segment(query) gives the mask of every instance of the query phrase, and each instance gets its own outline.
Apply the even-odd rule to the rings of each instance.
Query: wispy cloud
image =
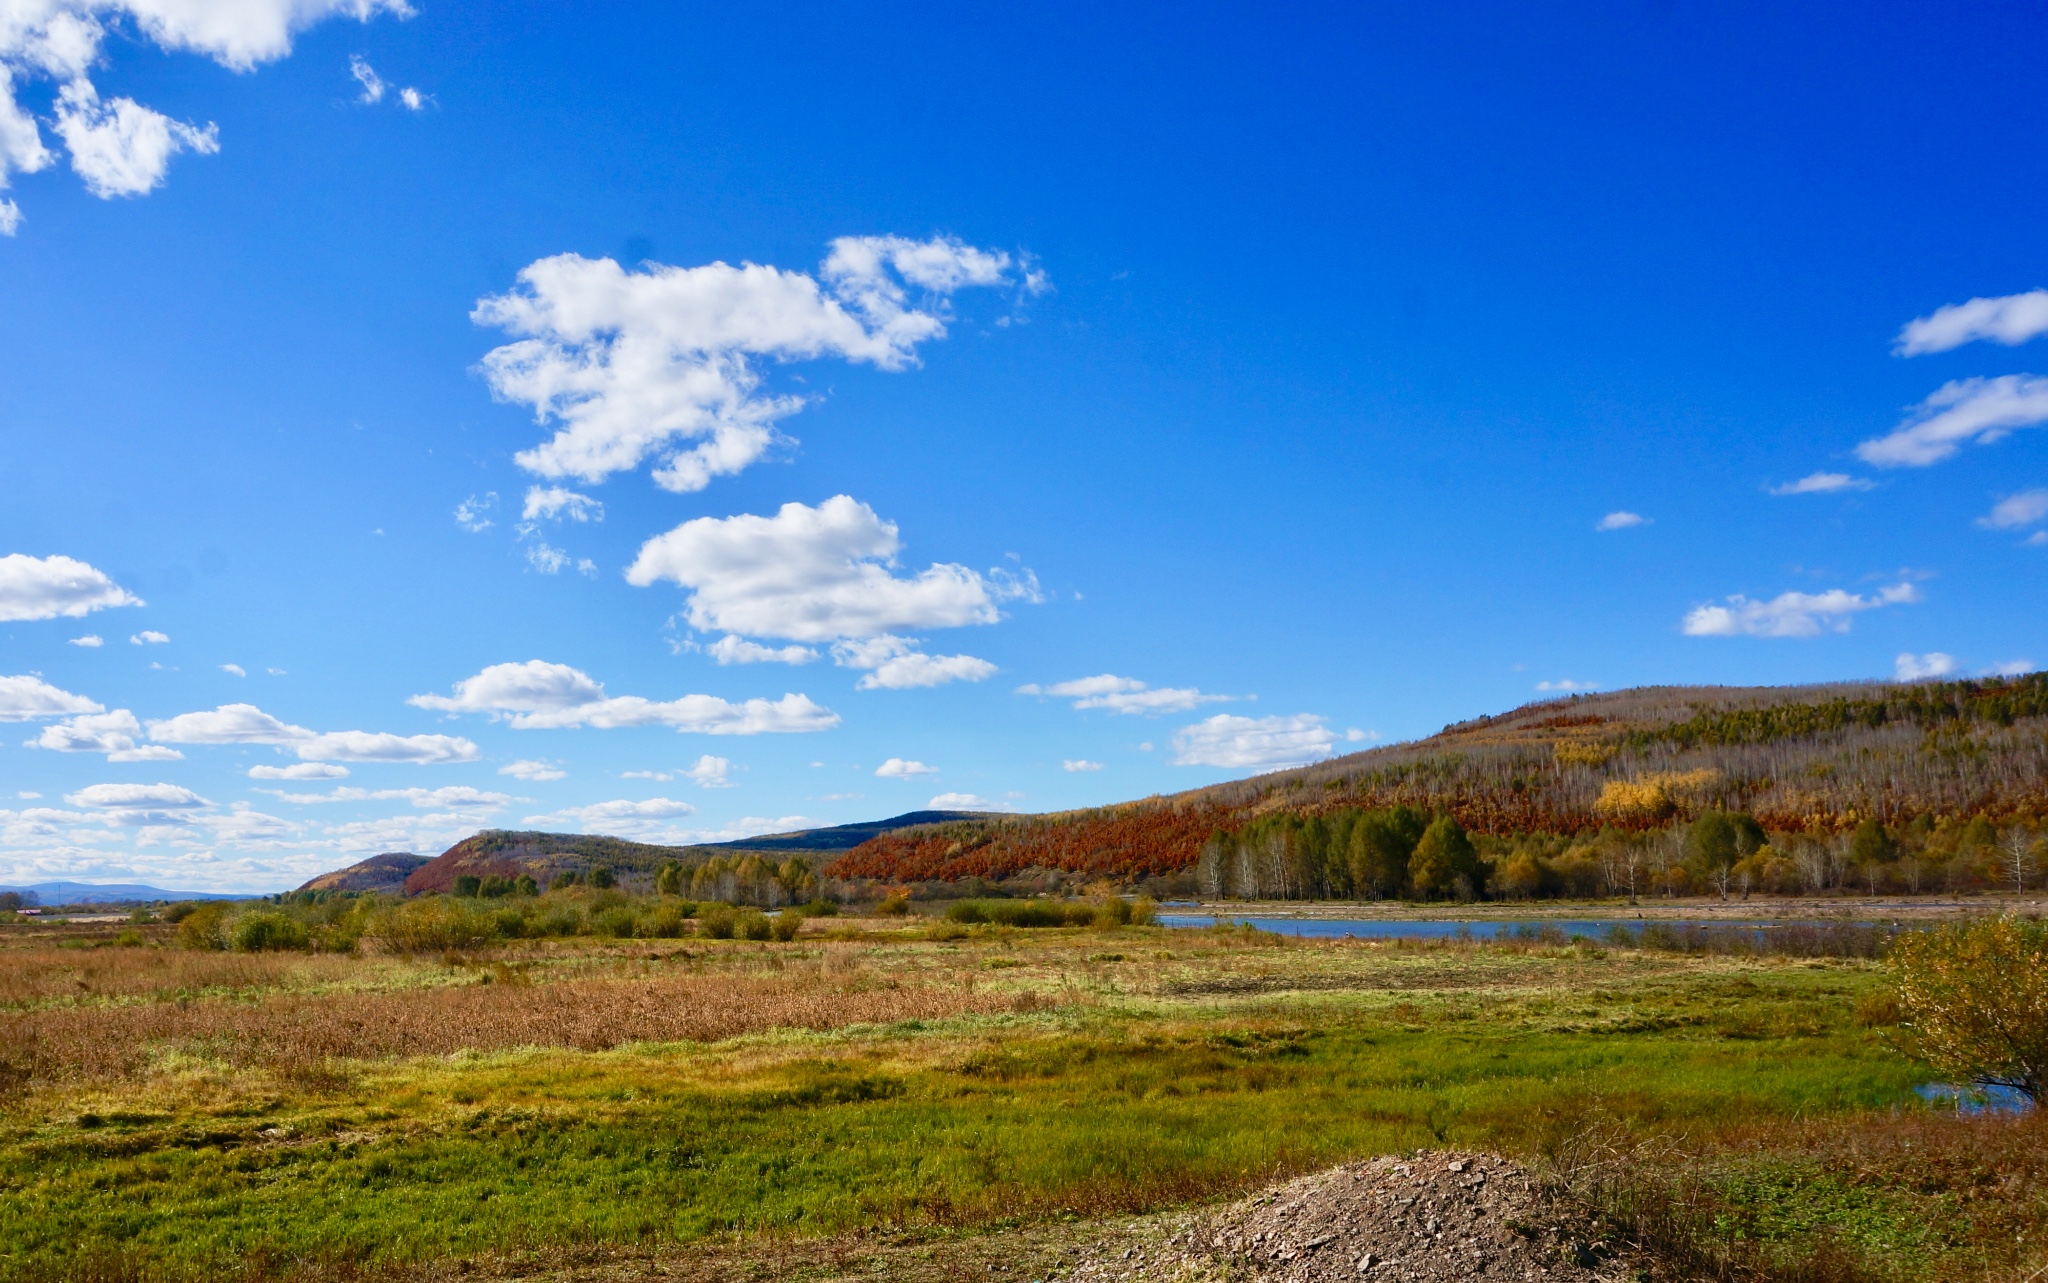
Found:
[[[1739,594],[1726,598],[1724,604],[1705,604],[1686,614],[1681,629],[1688,636],[1751,636],[1781,638],[1806,638],[1820,635],[1824,631],[1848,632],[1852,615],[1887,606],[1920,601],[1919,591],[1910,583],[1903,582],[1882,589],[1868,598],[1839,588],[1818,594],[1787,592],[1767,601],[1756,601]]]
[[[1769,488],[1768,493],[1774,496],[1788,496],[1812,494],[1823,494],[1870,490],[1874,488],[1875,483],[1843,473],[1823,471],[1818,471],[1798,480]]]
[[[1907,357],[1946,351],[1980,339],[2010,346],[2022,343],[2048,332],[2048,290],[2037,290],[2006,296],[1974,298],[1964,303],[1945,306],[1904,326],[1895,342],[1894,353]]]
[[[1978,519],[1977,524],[1987,529],[2006,530],[2019,529],[2036,524],[2048,517],[2048,487],[2015,493],[1997,502],[1986,515]]]
[[[1854,452],[1866,463],[1880,467],[1926,467],[1953,457],[1964,443],[1992,444],[2015,430],[2048,421],[2048,378],[2030,375],[2010,375],[1993,378],[1973,378],[1948,382],[1910,411],[1906,419],[1892,433],[1860,443]]]
[[[1603,516],[1594,528],[1599,532],[1609,532],[1641,526],[1649,523],[1649,519],[1631,511],[1614,511]]]
[[[1954,656],[1940,652],[1930,652],[1918,655],[1902,652],[1895,658],[1895,680],[1902,683],[1933,679],[1948,676],[1957,670],[1957,662]]]

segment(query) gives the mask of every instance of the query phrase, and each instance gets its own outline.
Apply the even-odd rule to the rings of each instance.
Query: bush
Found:
[[[616,885],[616,880],[611,870],[605,866],[598,866],[591,869],[588,874],[588,882],[591,887],[601,890],[611,888]]]
[[[2048,1084],[2048,925],[2006,916],[1900,934],[1888,954],[1908,1049],[1953,1081],[2014,1089],[2039,1103]]]
[[[375,915],[364,933],[395,952],[429,952],[476,947],[497,938],[497,929],[492,917],[461,902],[437,896],[388,908]]]
[[[603,909],[592,916],[591,925],[594,934],[603,937],[626,939],[636,934],[637,916],[633,909],[623,905]]]
[[[770,939],[772,934],[772,925],[766,915],[758,909],[749,907],[736,911],[735,931],[739,937],[747,940],[764,941]]]
[[[515,886],[517,894],[524,897],[535,897],[540,894],[539,887],[535,879],[529,874],[523,874],[518,877]]]
[[[227,906],[219,901],[188,908],[178,919],[178,943],[185,948],[207,950],[219,950],[227,947],[228,941],[224,933],[224,925],[227,914]]]
[[[1098,911],[1115,916],[1116,910],[1109,907],[1111,903],[1122,907],[1123,920],[1128,920],[1131,906],[1119,899],[1097,904],[1039,899],[1025,900],[961,900],[948,907],[947,920],[964,924],[990,923],[1013,927],[1058,927],[1088,925],[1096,921]]]
[[[770,933],[774,940],[784,942],[793,941],[801,929],[804,917],[802,912],[794,908],[787,908],[775,916],[770,925]]]
[[[452,894],[462,898],[475,898],[480,895],[483,883],[481,878],[475,875],[459,875],[454,880]]]
[[[716,939],[732,939],[735,933],[736,916],[732,906],[721,903],[714,903],[700,907],[697,918],[700,930],[705,936]]]
[[[898,893],[886,897],[875,906],[877,914],[885,916],[902,916],[908,913],[908,895]]]
[[[1157,924],[1157,903],[1148,895],[1139,895],[1130,903],[1130,925],[1148,926]]]
[[[230,936],[233,948],[240,952],[257,952],[308,948],[309,935],[301,923],[283,914],[258,912],[245,914],[233,922]]]
[[[679,905],[666,903],[658,906],[641,926],[641,934],[651,938],[673,939],[683,936],[688,932],[687,916]]]
[[[547,938],[575,936],[582,933],[584,926],[583,916],[574,904],[557,904],[548,907],[541,915],[535,924],[531,934]]]

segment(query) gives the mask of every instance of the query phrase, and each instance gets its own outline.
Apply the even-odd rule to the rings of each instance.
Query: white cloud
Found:
[[[387,762],[430,764],[472,761],[480,757],[476,745],[466,739],[441,735],[401,735],[353,730],[323,733],[285,723],[247,703],[232,703],[209,711],[188,713],[148,723],[150,738],[160,743],[205,744],[266,744],[290,746],[299,758],[306,761]]]
[[[1636,513],[1625,511],[1608,512],[1595,526],[1597,532],[1608,532],[1648,524],[1648,519]]]
[[[876,777],[906,779],[927,775],[936,775],[938,770],[919,761],[890,757],[874,773]]]
[[[1017,808],[1007,803],[991,801],[970,793],[946,792],[935,796],[928,801],[924,809],[935,810],[1013,812]]]
[[[360,54],[350,57],[349,75],[361,86],[358,102],[367,105],[376,104],[382,100],[388,86]]]
[[[2048,487],[2016,493],[1999,501],[1977,524],[1988,529],[2017,529],[2035,524],[2048,517]]]
[[[1334,738],[1322,717],[1308,714],[1254,718],[1219,714],[1178,730],[1173,737],[1175,764],[1245,769],[1270,770],[1306,764],[1332,755]]]
[[[585,576],[594,576],[596,572],[595,563],[588,559],[577,560],[572,554],[548,544],[545,540],[537,540],[527,548],[527,558],[530,565],[540,573],[552,575],[572,566]]]
[[[486,492],[482,497],[472,495],[457,505],[453,514],[456,521],[462,528],[472,533],[480,533],[490,528],[493,523],[487,513],[496,508],[499,496],[494,492]]]
[[[996,602],[1012,598],[1037,598],[1037,583],[992,571],[987,577],[958,564],[935,564],[908,578],[891,573],[902,545],[897,527],[849,496],[839,494],[814,507],[788,502],[772,517],[753,515],[695,519],[646,542],[626,574],[628,582],[643,587],[664,579],[691,590],[684,615],[694,629],[817,642],[874,636],[899,631],[995,623],[1000,617]]]
[[[1948,676],[1957,670],[1957,662],[1952,655],[1939,652],[1931,652],[1924,654],[1900,653],[1895,659],[1895,680],[1904,683]]]
[[[65,796],[70,805],[103,810],[145,810],[201,808],[212,804],[189,789],[167,783],[147,784],[108,783],[89,786]]]
[[[1890,434],[1858,444],[1855,453],[1866,462],[1879,467],[1925,467],[1952,457],[1963,443],[1992,444],[2015,430],[2048,421],[2048,378],[2030,375],[2009,375],[1991,379],[1975,378],[1949,382],[1928,397]]]
[[[1896,355],[1911,356],[1946,351],[1979,339],[2012,346],[2048,332],[2048,290],[2036,290],[2016,295],[1974,298],[1965,303],[1945,306],[1931,314],[1908,323],[1899,334],[1894,349]]]
[[[513,291],[480,300],[471,315],[477,324],[505,330],[518,340],[487,352],[480,367],[497,399],[533,406],[537,423],[558,425],[552,440],[515,456],[518,464],[539,476],[595,482],[657,457],[656,483],[675,492],[699,491],[715,476],[736,473],[758,459],[775,438],[775,423],[801,408],[802,397],[763,395],[757,363],[835,357],[897,371],[914,363],[917,345],[946,335],[947,297],[961,288],[1016,282],[1010,258],[945,238],[919,243],[893,237],[837,239],[818,277],[750,263],[679,268],[654,263],[630,272],[614,261],[564,254],[534,262],[520,272]],[[922,308],[908,306],[905,283],[926,292]]]
[[[939,686],[956,680],[981,681],[997,672],[994,664],[970,655],[931,656],[916,650],[916,640],[885,634],[871,638],[833,643],[832,654],[837,665],[867,672],[857,683],[857,689],[902,689]]]
[[[287,675],[287,670],[277,667],[267,667],[266,674],[274,676],[282,676]]]
[[[1770,488],[1767,492],[1774,496],[1787,496],[1846,492],[1851,491],[1866,491],[1875,487],[1873,482],[1844,473],[1819,471],[1793,482]]]
[[[681,773],[704,788],[720,788],[735,787],[734,783],[728,778],[732,766],[728,758],[706,754],[698,759],[697,763]]]
[[[824,731],[839,722],[838,715],[799,694],[786,694],[778,701],[756,698],[736,704],[710,695],[687,695],[672,701],[658,702],[635,696],[606,697],[601,685],[573,667],[537,660],[488,666],[473,677],[456,682],[453,696],[418,695],[407,701],[417,707],[452,713],[483,713],[508,721],[516,729],[545,729],[590,726],[601,729],[646,725],[669,725],[684,733],[729,734]]]
[[[572,520],[578,522],[603,521],[605,513],[604,505],[594,498],[560,487],[543,488],[536,486],[529,488],[524,500],[522,519],[529,522],[541,519]]]
[[[426,105],[434,100],[431,96],[425,95],[415,87],[405,87],[400,90],[399,97],[401,104],[408,110],[415,112],[423,110]]]
[[[63,555],[38,558],[18,553],[0,557],[0,621],[27,621],[66,617],[79,618],[97,609],[145,604],[91,565]],[[4,83],[0,83],[0,94],[4,94]]]
[[[1062,762],[1063,770],[1071,773],[1082,772],[1095,772],[1103,769],[1102,763],[1085,759],[1069,759]]]
[[[61,690],[32,675],[0,676],[0,722],[24,721],[30,719],[102,712],[103,706],[93,700]]]
[[[1995,665],[1985,671],[1984,675],[2006,677],[2021,676],[2035,671],[2038,666],[2031,660],[2024,657]]]
[[[17,82],[45,78],[59,83],[51,124],[90,191],[103,198],[144,194],[161,183],[171,157],[182,149],[206,154],[218,150],[217,131],[173,120],[124,96],[103,102],[89,75],[110,32],[124,36],[129,30],[166,51],[198,52],[237,72],[286,56],[294,33],[337,13],[366,21],[379,12],[410,14],[403,0],[239,0],[235,3],[194,3],[187,0],[32,0],[0,9],[0,188],[12,172],[36,172],[56,159],[43,142],[36,120],[21,108],[14,94]],[[0,216],[0,233],[12,234],[20,213],[9,201]]]
[[[325,793],[291,793],[267,789],[255,790],[292,804],[305,805],[390,800],[406,800],[417,809],[434,809],[463,813],[496,811],[515,799],[505,794],[477,789],[467,786],[448,786],[435,789],[414,788],[371,790],[353,787],[338,787]]]
[[[1018,694],[1073,698],[1075,709],[1105,709],[1121,714],[1153,714],[1190,711],[1201,704],[1233,701],[1238,697],[1203,693],[1193,688],[1149,688],[1145,682],[1106,673],[1045,686],[1030,683],[1016,689]]]
[[[164,746],[138,744],[143,729],[133,713],[126,709],[117,709],[110,712],[80,715],[45,727],[37,739],[27,742],[27,746],[62,752],[103,752],[111,762],[130,762],[180,760],[183,754]]]
[[[528,782],[546,782],[565,778],[565,771],[544,761],[528,759],[521,759],[499,768],[497,773]]]
[[[1740,594],[1727,597],[1725,605],[1700,605],[1686,615],[1681,629],[1688,636],[1815,637],[1825,629],[1847,633],[1852,615],[1894,604],[1910,604],[1921,599],[1913,585],[1904,582],[1880,589],[1875,595],[1866,597],[1838,589],[1818,594],[1786,592],[1768,601],[1754,601]]]
[[[130,636],[130,643],[134,645],[145,645],[166,644],[171,640],[166,634],[155,630],[144,630]]]
[[[797,665],[814,661],[820,656],[811,648],[795,644],[774,649],[728,633],[716,641],[703,647],[704,652],[721,665],[760,663],[770,662]]]
[[[1597,690],[1600,684],[1595,682],[1584,682],[1565,679],[1553,681],[1540,681],[1534,688],[1540,692],[1573,692]]]
[[[324,763],[303,762],[283,767],[264,765],[253,766],[246,772],[249,778],[261,780],[294,781],[319,780],[346,778],[351,774],[346,767]]]
[[[228,663],[220,665],[220,671],[240,677],[247,677],[246,670],[236,664]]]
[[[0,236],[12,237],[17,233],[23,216],[17,203],[9,199],[0,199]],[[0,132],[4,132],[6,126],[22,118],[17,115],[12,120],[0,118]],[[6,143],[0,140],[0,164],[6,160]]]
[[[98,648],[104,646],[104,639],[98,635],[88,634],[70,640],[68,644],[86,648]]]
[[[676,829],[671,822],[694,813],[696,809],[684,801],[657,797],[638,801],[621,799],[568,808],[553,813],[525,816],[522,823],[548,829],[569,829],[653,841],[684,842],[694,840],[721,840],[713,837],[690,834]],[[741,837],[775,829],[754,829],[733,835]]]
[[[183,150],[207,155],[219,151],[217,128],[210,124],[202,128],[179,122],[123,96],[102,103],[92,83],[81,79],[66,84],[59,93],[53,125],[71,154],[73,167],[91,193],[103,199],[144,195],[162,183],[171,157]]]
[[[1354,743],[1361,742],[1376,741],[1380,739],[1380,733],[1374,730],[1367,730],[1353,727],[1346,730],[1344,734],[1345,741]]]

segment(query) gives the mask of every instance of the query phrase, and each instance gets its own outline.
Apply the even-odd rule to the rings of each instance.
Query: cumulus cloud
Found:
[[[239,665],[230,663],[220,665],[220,670],[225,673],[240,677],[247,677],[246,670]]]
[[[27,746],[61,752],[94,752],[106,754],[110,762],[129,762],[179,760],[183,756],[178,751],[161,745],[139,743],[143,730],[135,715],[128,709],[117,709],[110,712],[80,715],[45,727],[37,739],[27,742]]]
[[[1076,709],[1104,709],[1121,714],[1154,714],[1189,711],[1203,703],[1232,702],[1238,697],[1204,693],[1194,688],[1151,688],[1143,681],[1107,673],[1043,686],[1033,683],[1018,687],[1016,694],[1072,698]]]
[[[202,808],[212,804],[187,788],[166,783],[148,784],[110,783],[92,785],[65,796],[70,805],[100,810],[158,810]]]
[[[1907,357],[1950,350],[1973,341],[1986,340],[2010,346],[2022,343],[2048,332],[2048,290],[2038,290],[2007,296],[1974,298],[1965,303],[1944,306],[1930,315],[1910,321],[1901,331],[1894,345],[1895,354]]]
[[[664,703],[637,696],[607,696],[601,685],[574,667],[539,660],[493,665],[455,683],[452,696],[418,695],[407,701],[417,707],[443,712],[487,714],[518,729],[547,729],[589,726],[601,729],[647,725],[668,725],[683,733],[742,734],[821,731],[837,724],[840,717],[801,694],[786,694],[777,702],[759,698],[733,703],[710,695],[688,695]]]
[[[81,617],[97,609],[145,604],[89,564],[63,555],[38,558],[18,553],[0,557],[0,621],[30,621],[64,617]],[[0,93],[4,93],[4,82],[0,82]]]
[[[1817,594],[1787,592],[1767,601],[1755,601],[1739,594],[1728,597],[1725,604],[1703,604],[1687,614],[1681,627],[1686,636],[1816,637],[1826,630],[1848,632],[1852,615],[1887,606],[1917,602],[1921,597],[1912,584],[1904,582],[1883,588],[1868,597],[1837,589]]]
[[[19,84],[46,79],[58,85],[49,122],[90,192],[103,198],[141,195],[162,184],[170,159],[178,152],[213,153],[219,146],[216,128],[178,121],[124,96],[103,101],[90,75],[110,34],[139,36],[166,51],[200,53],[233,70],[245,71],[287,55],[295,33],[330,16],[343,15],[366,21],[378,13],[410,14],[404,0],[242,0],[235,4],[165,3],[161,0],[37,0],[0,13],[0,189],[15,172],[36,172],[55,162],[55,153],[44,143],[37,120],[21,106],[16,94]],[[13,234],[21,215],[12,202],[0,202],[0,233]]]
[[[1067,759],[1062,762],[1063,770],[1071,773],[1080,772],[1095,772],[1103,769],[1102,763],[1085,759]]]
[[[1774,496],[1786,496],[1864,491],[1874,488],[1874,483],[1845,473],[1818,471],[1798,480],[1770,488],[1767,492]]]
[[[945,337],[950,295],[969,286],[1040,285],[1006,254],[980,250],[946,237],[918,243],[892,236],[836,239],[818,276],[749,263],[681,268],[652,263],[631,271],[613,261],[563,253],[523,268],[512,291],[478,301],[471,320],[517,337],[485,355],[480,368],[496,398],[533,407],[537,423],[557,425],[552,439],[515,457],[520,466],[542,477],[596,482],[655,458],[655,482],[676,493],[702,490],[714,476],[736,473],[759,458],[776,438],[775,424],[803,406],[802,397],[763,394],[760,363],[836,357],[894,371],[913,365],[918,344]],[[913,307],[906,285],[922,292]]]
[[[750,641],[733,634],[727,634],[716,641],[703,647],[704,652],[721,665],[761,663],[780,663],[797,665],[814,661],[819,657],[818,652],[808,647],[796,644],[775,648]]]
[[[457,505],[453,514],[456,521],[462,528],[472,533],[480,533],[492,527],[493,521],[487,514],[497,506],[499,496],[494,492],[486,492],[483,496],[472,495]]]
[[[1575,681],[1568,679],[1551,681],[1547,680],[1538,682],[1534,688],[1540,692],[1577,692],[1597,690],[1600,683]]]
[[[1927,398],[1892,433],[1860,443],[1855,452],[1864,462],[1881,467],[1924,467],[1949,459],[1965,443],[1992,444],[2019,428],[2037,425],[2048,419],[2048,378],[2030,375],[2010,375],[1993,378],[1975,378],[1950,381]]]
[[[891,778],[908,779],[926,775],[934,775],[938,773],[937,769],[926,765],[920,761],[891,757],[884,762],[874,773],[878,778]]]
[[[282,767],[266,765],[251,766],[246,774],[251,779],[274,781],[299,781],[336,779],[349,777],[350,773],[346,767],[325,763],[302,762]]]
[[[1208,766],[1235,769],[1271,770],[1303,765],[1333,755],[1334,737],[1322,717],[1308,714],[1256,718],[1219,714],[1178,730],[1173,737],[1176,765]]]
[[[725,788],[736,786],[729,778],[731,763],[728,758],[705,754],[691,767],[680,773],[704,788]]]
[[[325,793],[289,793],[278,790],[261,789],[256,791],[266,793],[282,801],[299,805],[313,805],[367,801],[403,800],[420,809],[432,809],[458,813],[491,813],[515,799],[506,794],[476,789],[468,786],[448,786],[434,789],[414,788],[371,790],[353,787],[338,787]]]
[[[958,564],[935,564],[911,576],[892,573],[902,545],[897,526],[849,496],[839,494],[814,507],[794,502],[783,505],[776,515],[694,519],[646,542],[626,574],[628,582],[643,587],[665,579],[690,591],[683,617],[696,630],[819,642],[913,630],[994,623],[1001,617],[996,603],[1013,598],[1038,599],[1037,580],[991,571],[987,577]]]
[[[1957,660],[1951,655],[1939,652],[1930,652],[1925,654],[1900,653],[1895,659],[1895,680],[1904,683],[1946,677],[1957,670]]]
[[[2020,529],[2037,523],[2048,517],[2048,487],[2016,493],[1999,501],[1977,524],[1985,528],[2003,530]]]
[[[166,644],[171,640],[166,634],[155,630],[144,630],[130,636],[130,643],[134,645],[149,645]]]
[[[428,104],[434,101],[432,97],[424,94],[415,87],[404,87],[399,92],[399,101],[408,110],[414,112],[422,111]]]
[[[926,810],[982,811],[1011,812],[1017,808],[1007,803],[991,801],[970,793],[948,792],[934,796],[926,804]]]
[[[86,648],[101,648],[104,644],[104,639],[98,635],[88,634],[70,640],[68,644]]]
[[[476,745],[467,739],[441,735],[402,735],[354,730],[322,733],[283,722],[250,704],[235,703],[147,723],[151,739],[159,743],[202,744],[262,744],[288,746],[301,760],[321,762],[383,762],[429,764],[475,761],[479,755]]]
[[[2024,675],[2035,671],[2037,666],[2031,659],[2020,658],[1992,666],[1984,671],[1985,676],[2011,677]]]
[[[499,768],[496,773],[529,782],[546,782],[565,778],[565,771],[544,761],[528,759],[521,759]]]
[[[33,675],[0,676],[0,722],[11,722],[42,718],[103,712],[103,706],[93,700],[64,691]]]
[[[647,840],[675,842],[721,840],[717,837],[687,833],[674,827],[673,821],[695,813],[693,805],[679,800],[659,797],[641,800],[618,799],[569,808],[546,814],[525,816],[523,823],[545,829],[565,829]],[[734,833],[735,837],[750,836],[754,833],[775,830],[755,829],[750,832]]]
[[[866,671],[856,685],[858,689],[902,689],[937,686],[956,681],[981,681],[998,671],[993,663],[968,655],[933,656],[922,653],[913,639],[886,634],[877,637],[833,643],[832,652],[836,665]]]
[[[604,505],[594,498],[560,487],[543,488],[537,486],[529,488],[524,501],[521,519],[530,522],[542,519],[560,520],[565,519],[579,522],[602,521],[605,513]]]
[[[1627,511],[1614,511],[1603,516],[1594,528],[1599,532],[1609,532],[1647,524],[1648,519],[1636,513]]]

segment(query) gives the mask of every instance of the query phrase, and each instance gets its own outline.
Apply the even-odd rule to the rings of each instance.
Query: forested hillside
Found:
[[[1448,727],[1438,735],[1283,772],[1129,804],[1053,815],[984,818],[900,829],[871,839],[827,867],[832,877],[904,880],[1008,877],[1036,868],[1130,879],[1182,871],[1216,891],[1273,894],[1527,893],[1675,876],[1687,835],[1703,816],[1735,817],[1742,832],[1760,835],[1735,857],[1693,863],[1693,878],[1824,882],[1850,876],[1849,836],[1886,856],[1886,877],[1920,880],[1897,861],[1938,855],[1943,877],[1965,876],[1950,866],[1957,851],[1993,848],[2002,829],[2036,824],[2048,810],[2048,673],[2016,678],[1901,685],[1867,683],[1791,688],[1648,688],[1550,701]],[[1431,878],[1418,884],[1405,867],[1439,815],[1472,850],[1432,854]],[[1967,877],[1993,877],[1996,860],[1987,854]],[[1758,848],[1769,853],[1740,875],[1733,866]],[[1799,860],[1819,861],[1820,872],[1794,873]]]

